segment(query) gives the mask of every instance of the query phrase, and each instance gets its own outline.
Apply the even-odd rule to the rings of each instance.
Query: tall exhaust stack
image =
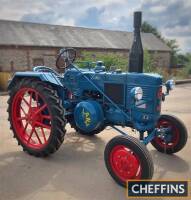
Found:
[[[135,12],[134,15],[134,37],[133,42],[130,53],[129,60],[129,72],[133,72],[142,73],[143,71],[143,49],[142,45],[141,36],[140,32],[142,23],[142,12]]]

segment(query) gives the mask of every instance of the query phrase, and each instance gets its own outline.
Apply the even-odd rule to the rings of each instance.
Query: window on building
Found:
[[[34,58],[33,61],[33,66],[43,66],[44,64],[44,59],[42,58]]]

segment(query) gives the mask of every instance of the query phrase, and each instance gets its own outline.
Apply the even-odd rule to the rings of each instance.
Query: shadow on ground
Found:
[[[167,178],[166,178],[168,173],[173,173],[177,174],[181,176],[181,173],[186,173],[190,171],[190,167],[188,162],[181,157],[175,154],[174,155],[170,155],[161,153],[156,150],[151,150],[150,152],[152,156],[154,164],[155,164],[155,175],[156,179],[166,179],[170,179],[171,178]],[[172,178],[171,179],[178,180],[178,179],[177,175],[176,177],[170,177]]]
[[[21,151],[19,152],[11,152],[0,155],[0,180],[1,184],[0,193],[0,199],[26,199],[36,195],[40,192],[47,192],[45,191],[57,192],[62,191],[69,197],[74,197],[78,199],[113,199],[125,199],[125,190],[114,183],[108,174],[105,168],[103,158],[103,152],[105,145],[104,141],[99,136],[89,137],[79,135],[73,132],[74,133],[67,134],[65,143],[58,152],[47,158],[35,158]],[[101,187],[105,183],[104,189]]]
[[[57,153],[47,158],[36,158],[22,152],[11,152],[0,155],[0,179],[1,183],[0,194],[0,199],[8,199],[10,200],[19,198],[20,199],[37,199],[39,193],[44,193],[49,192],[53,193],[62,192],[65,196],[83,200],[96,199],[126,199],[125,194],[125,190],[116,184],[109,175],[104,165],[103,154],[105,143],[100,136],[88,137],[79,135],[74,132],[67,134],[65,143],[64,144]],[[179,173],[184,172],[189,170],[189,165],[181,158],[175,155],[172,156],[159,153],[155,150],[150,150],[155,164],[159,170],[156,169],[158,174],[157,179],[165,178],[167,172],[171,171]]]

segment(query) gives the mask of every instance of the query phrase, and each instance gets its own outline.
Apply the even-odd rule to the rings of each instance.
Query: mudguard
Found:
[[[53,85],[63,87],[63,85],[60,79],[56,74],[49,72],[16,72],[11,80],[9,81],[8,86],[8,90],[10,90],[14,84],[15,81],[18,80],[25,78],[36,78],[42,81],[47,82]]]

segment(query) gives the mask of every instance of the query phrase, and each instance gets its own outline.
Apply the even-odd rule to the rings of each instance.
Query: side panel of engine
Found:
[[[97,73],[93,71],[89,70],[82,70],[82,73],[74,69],[66,71],[64,78],[64,84],[69,91],[74,95],[76,101],[76,105],[82,101],[86,101],[90,100],[95,101],[100,105],[103,111],[104,119],[105,123],[109,124],[118,125],[122,125],[126,126],[133,122],[137,126],[141,125],[142,126],[153,125],[160,113],[157,109],[160,101],[157,97],[162,84],[162,78],[158,75],[154,75],[138,73],[119,73],[103,72]],[[141,104],[135,101],[131,96],[131,90],[135,87],[141,87],[143,91],[143,96],[142,101],[145,102]],[[126,115],[122,114],[121,109]],[[82,120],[78,118],[78,121]],[[109,101],[107,97],[109,97]],[[90,81],[86,80],[89,79]]]

